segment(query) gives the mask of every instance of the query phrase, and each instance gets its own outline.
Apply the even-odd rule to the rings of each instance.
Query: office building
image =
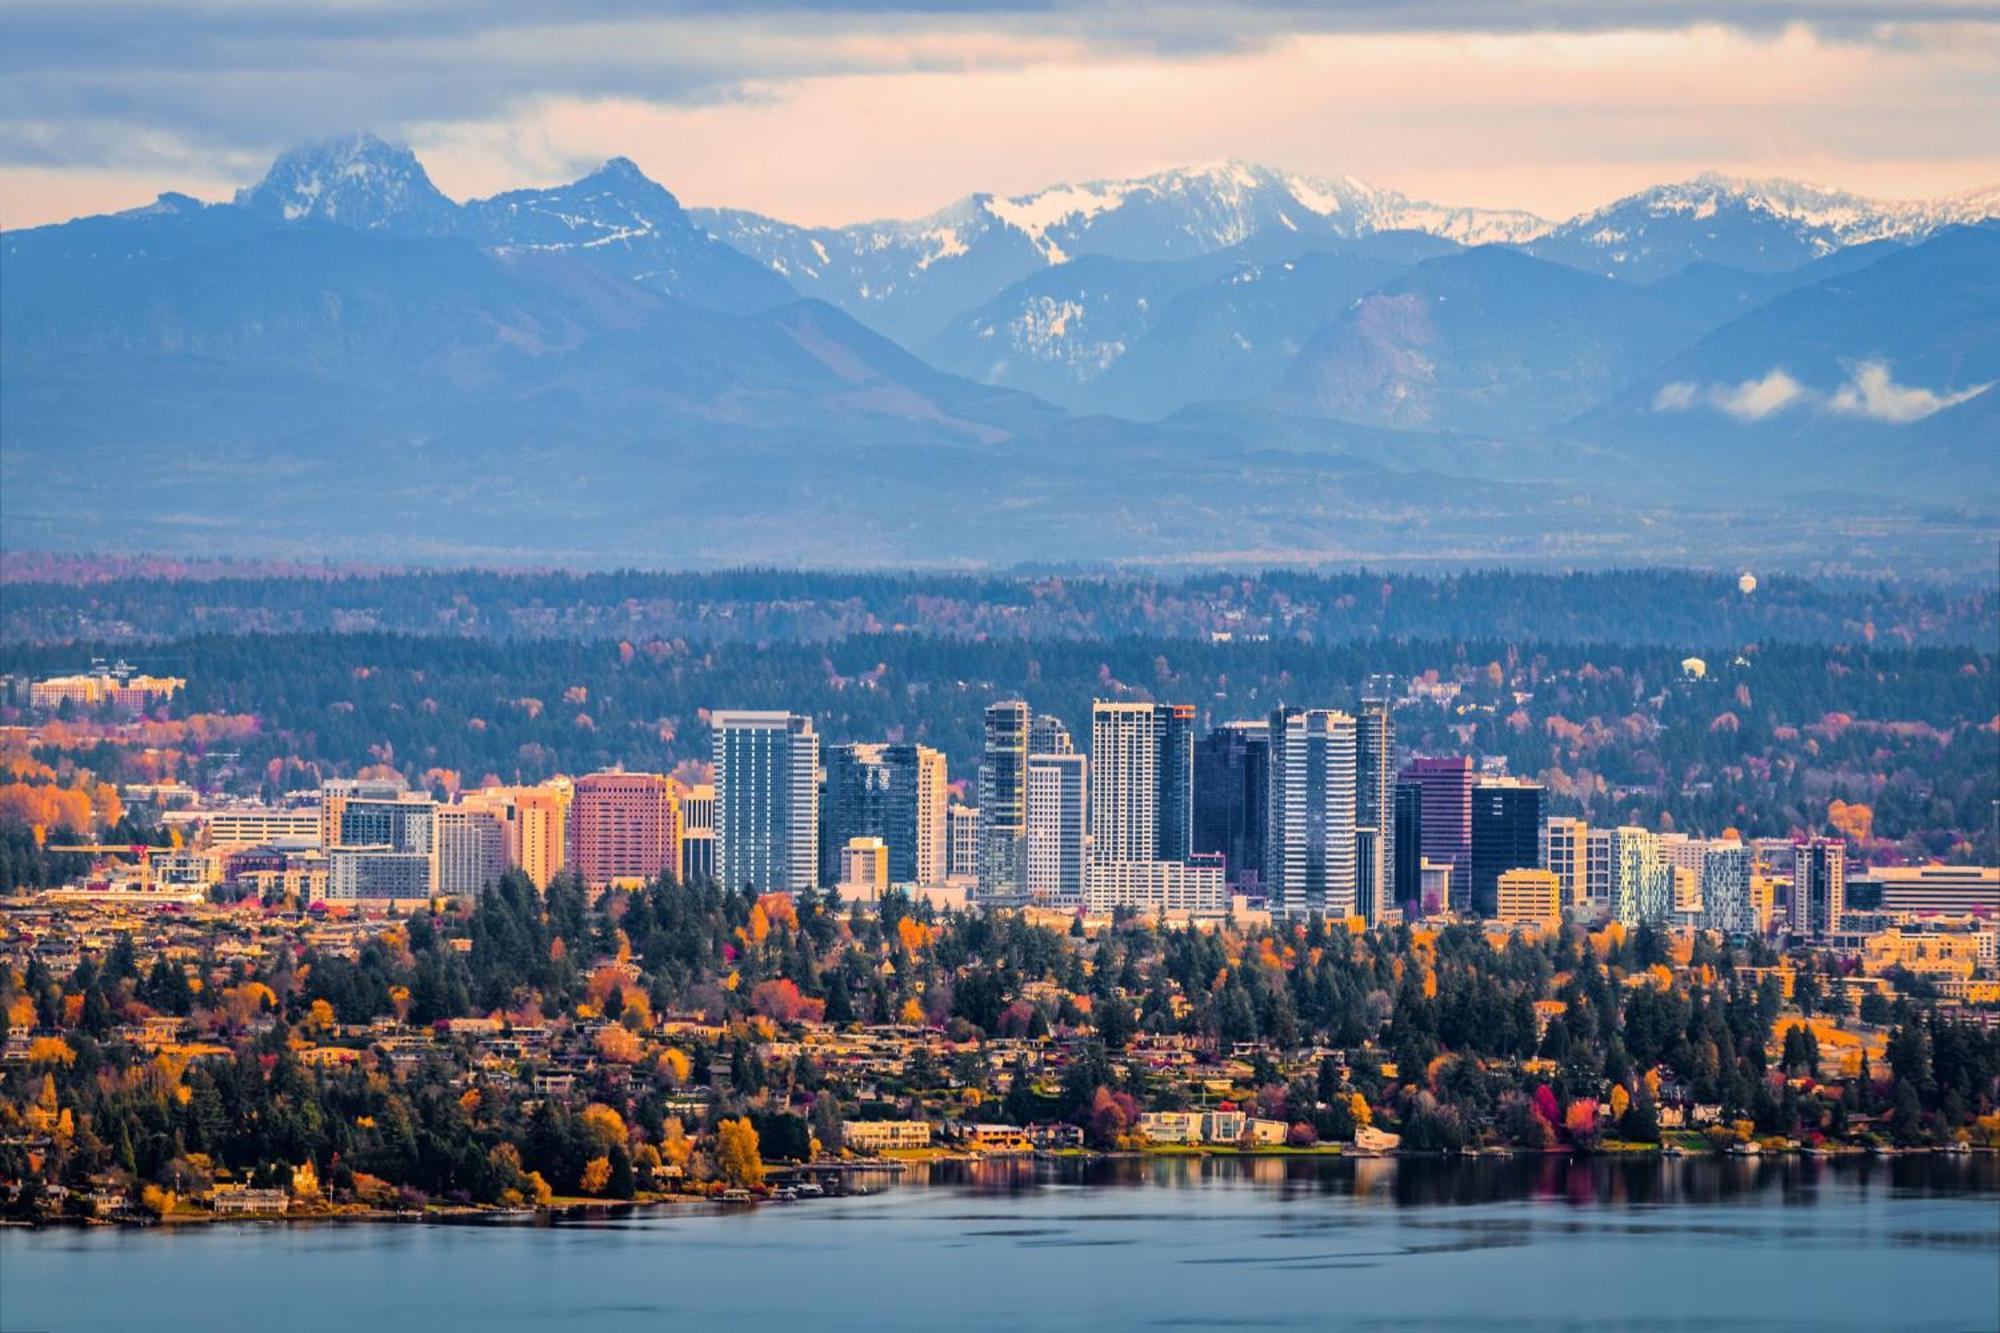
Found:
[[[1845,845],[1842,840],[1815,837],[1794,843],[1789,923],[1793,935],[1817,938],[1827,936],[1840,928],[1845,911]]]
[[[571,786],[567,782],[533,787],[489,787],[466,794],[460,804],[492,813],[500,822],[506,864],[521,870],[536,887],[544,890],[567,863],[568,826]]]
[[[1896,914],[2000,917],[2000,868],[1963,865],[1932,865],[1916,867],[1876,867],[1849,877],[1846,882],[1847,897],[1858,899],[1863,888],[1878,900],[1881,912]]]
[[[1269,828],[1266,845],[1267,888],[1271,910],[1296,916],[1314,913],[1343,918],[1356,913],[1358,889],[1356,823],[1357,795],[1357,724],[1352,715],[1332,710],[1278,709],[1269,717]]]
[[[715,789],[713,784],[697,784],[683,787],[680,799],[681,825],[683,836],[691,832],[702,831],[712,832],[715,826]]]
[[[650,881],[664,873],[677,874],[680,867],[680,784],[662,774],[612,771],[589,774],[575,780],[569,811],[568,847],[569,865],[588,887],[596,889],[619,883]]]
[[[407,784],[399,775],[386,778],[328,780],[320,787],[319,840],[323,850],[342,844],[347,826],[345,817],[349,802],[377,803],[398,801],[407,798],[416,802],[428,803],[428,797],[409,793]],[[357,834],[363,828],[363,824],[355,824]]]
[[[1025,700],[995,702],[985,710],[982,754],[978,779],[979,801],[979,857],[977,885],[980,898],[992,902],[1020,902],[1026,899],[1026,834],[1027,776],[1031,715]]]
[[[715,853],[718,880],[731,888],[749,887],[759,892],[800,893],[819,880],[819,740],[810,717],[782,711],[722,710],[711,714],[716,796]]]
[[[1584,820],[1571,817],[1551,817],[1544,820],[1540,834],[1540,866],[1554,873],[1562,887],[1563,904],[1566,908],[1582,905],[1588,901],[1587,865],[1589,828]]]
[[[1589,828],[1586,832],[1585,855],[1586,900],[1596,911],[1609,913],[1611,907],[1613,876],[1612,829]]]
[[[1474,774],[1471,759],[1463,757],[1417,757],[1404,767],[1400,780],[1416,783],[1421,790],[1421,853],[1424,858],[1452,869],[1450,879],[1454,901],[1439,905],[1447,910],[1462,911],[1468,906],[1471,865],[1471,809]]]
[[[1226,912],[1229,903],[1220,856],[1203,855],[1191,861],[1139,860],[1090,861],[1087,874],[1086,905],[1091,913],[1110,913],[1122,907],[1146,914],[1211,915]]]
[[[715,829],[709,827],[683,830],[681,846],[681,863],[679,878],[683,884],[713,880],[716,872],[715,853]]]
[[[887,844],[880,837],[866,836],[852,838],[843,846],[840,859],[841,870],[836,882],[843,898],[876,902],[891,884],[890,856]]]
[[[1070,907],[1083,901],[1085,886],[1088,762],[1084,755],[1071,751],[1032,754],[1028,759],[1027,850],[1027,892],[1031,902]]]
[[[1420,783],[1398,780],[1395,788],[1392,885],[1407,919],[1414,919],[1441,905],[1431,903],[1425,898],[1421,831],[1423,789]]]
[[[948,879],[977,881],[979,871],[980,841],[978,807],[952,804],[947,807],[946,830],[946,874]]]
[[[279,808],[263,806],[242,806],[196,812],[206,846],[216,850],[284,844],[302,846],[318,844],[320,833],[319,811],[313,807]]]
[[[500,817],[491,810],[463,804],[440,806],[436,812],[437,870],[435,892],[441,896],[472,900],[495,886],[507,867],[504,826]]]
[[[1545,788],[1539,784],[1515,779],[1488,779],[1475,784],[1473,791],[1470,899],[1470,910],[1481,917],[1497,915],[1498,876],[1509,870],[1539,868]]]
[[[1268,722],[1237,721],[1214,728],[1196,744],[1194,756],[1194,814],[1193,845],[1195,852],[1220,854],[1224,858],[1227,883],[1253,893],[1261,889],[1264,875],[1264,851],[1268,820],[1269,760]]]
[[[849,842],[858,837],[879,837],[888,849],[891,884],[941,883],[943,875],[944,806],[947,799],[944,756],[934,749],[911,743],[833,745],[827,749],[822,799],[822,883],[842,882],[841,859]]]
[[[1531,923],[1551,928],[1560,925],[1564,903],[1564,892],[1560,879],[1552,870],[1530,868],[1509,868],[1498,875],[1496,881],[1493,917],[1501,922],[1511,924]]]
[[[327,899],[342,901],[364,900],[410,902],[428,900],[432,893],[435,862],[430,852],[402,851],[380,846],[338,845],[327,852]]]

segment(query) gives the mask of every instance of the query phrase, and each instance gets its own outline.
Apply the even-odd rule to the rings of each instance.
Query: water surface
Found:
[[[1349,1161],[1298,1159],[945,1164],[876,1182],[873,1195],[716,1214],[650,1211],[612,1221],[535,1227],[253,1224],[0,1233],[0,1331],[165,1328],[296,1331],[630,1329],[1360,1328],[1389,1330],[1746,1329],[2000,1329],[2000,1159],[1894,1161]]]

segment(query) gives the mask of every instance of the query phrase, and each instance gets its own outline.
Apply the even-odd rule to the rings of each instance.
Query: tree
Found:
[[[587,1195],[600,1196],[606,1193],[612,1174],[612,1166],[608,1155],[601,1155],[590,1160],[582,1172],[579,1183],[580,1192]]]
[[[757,1130],[746,1116],[723,1121],[717,1129],[716,1164],[721,1178],[732,1187],[749,1189],[761,1186],[765,1177]]]

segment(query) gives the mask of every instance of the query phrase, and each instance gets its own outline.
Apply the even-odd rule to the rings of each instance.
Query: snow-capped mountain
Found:
[[[458,236],[497,252],[565,253],[693,304],[740,312],[760,311],[796,298],[791,286],[769,269],[719,241],[691,222],[675,197],[621,156],[567,186],[513,191],[460,205],[438,191],[413,153],[365,133],[302,145],[281,155],[260,182],[237,193],[236,207],[282,224],[315,222],[419,236]]]
[[[1657,280],[1703,260],[1766,273],[1789,269],[1852,245],[1883,240],[1918,241],[1950,225],[1977,222],[2000,214],[2000,186],[1931,201],[1884,201],[1785,180],[1750,180],[1711,173],[1683,182],[1649,188],[1567,221],[1529,246],[1536,254],[1597,272],[1642,281]]]
[[[1420,202],[1349,177],[1316,178],[1233,160],[1130,179],[1053,186],[1027,195],[976,194],[924,218],[811,229],[736,210],[695,210],[693,216],[723,240],[766,263],[804,293],[819,296],[904,342],[923,343],[943,330],[949,321],[1041,269],[1084,255],[1142,261],[1182,260],[1223,251],[1259,236],[1282,235],[1301,253],[1319,239],[1351,239],[1391,230],[1417,229],[1467,244],[1528,241],[1547,232],[1550,224],[1525,212],[1455,208]]]
[[[234,203],[259,215],[288,222],[320,221],[367,229],[393,229],[427,233],[449,229],[458,207],[437,189],[413,153],[366,133],[302,144],[282,154],[258,183],[238,192]]]

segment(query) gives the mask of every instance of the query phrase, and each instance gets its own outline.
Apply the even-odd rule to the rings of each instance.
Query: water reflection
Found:
[[[1143,1157],[1048,1161],[1015,1158],[915,1163],[894,1188],[946,1187],[974,1197],[1009,1198],[1060,1188],[1179,1190],[1247,1189],[1287,1201],[1324,1197],[1401,1208],[1481,1206],[1527,1199],[1582,1208],[1650,1208],[1684,1204],[1708,1206],[1747,1203],[1816,1207],[1829,1186],[1863,1194],[1887,1190],[1900,1197],[1961,1197],[1968,1194],[2000,1194],[2000,1157],[1817,1158],[1813,1157],[1572,1157],[1565,1155],[1522,1155],[1511,1158]]]

